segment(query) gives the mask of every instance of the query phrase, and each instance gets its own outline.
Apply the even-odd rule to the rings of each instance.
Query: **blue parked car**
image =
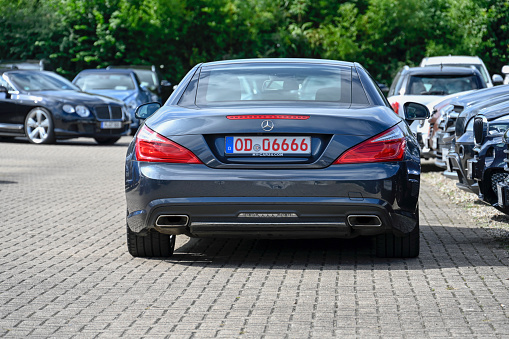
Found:
[[[505,151],[505,144],[503,140],[503,135],[509,127],[509,101],[484,110],[482,113],[475,117],[473,128],[475,145],[474,152],[474,158],[468,161],[468,165],[467,174],[474,180],[478,182],[479,192],[479,198],[505,213],[509,215],[509,208],[498,205],[498,183],[502,183],[509,175],[504,169],[506,156]]]
[[[139,120],[135,118],[135,109],[140,105],[152,101],[150,92],[146,87],[142,86],[137,75],[133,70],[115,69],[88,69],[82,71],[74,78],[72,82],[79,87],[82,91],[111,97],[122,100],[126,103],[129,114],[131,118],[131,133],[134,134],[137,130],[139,126]]]
[[[188,73],[165,104],[149,103],[138,108],[138,118],[147,118],[128,148],[125,167],[125,184],[127,208],[127,243],[129,252],[134,256],[172,256],[177,234],[184,234],[193,237],[324,238],[376,237],[376,255],[383,257],[416,257],[419,253],[419,219],[420,157],[419,144],[404,119],[394,113],[381,91],[366,70],[359,63],[308,59],[248,59],[199,64]],[[401,109],[408,121],[429,118],[429,110],[422,104],[406,102]]]
[[[494,106],[501,104],[504,108],[509,100],[509,87],[507,94],[480,101],[472,105],[467,107],[459,113],[455,126],[455,132],[453,140],[451,142],[451,148],[447,156],[447,169],[443,174],[452,179],[458,179],[457,185],[460,189],[478,194],[479,192],[477,181],[473,180],[467,172],[468,170],[467,164],[474,156],[474,135],[473,131],[474,119],[476,115],[490,109],[497,109]],[[452,173],[456,173],[453,177]]]

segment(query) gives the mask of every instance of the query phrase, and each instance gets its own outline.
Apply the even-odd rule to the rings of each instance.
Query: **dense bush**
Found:
[[[379,81],[387,83],[402,65],[416,65],[425,56],[454,54],[479,55],[486,63],[490,71],[499,73],[501,67],[509,62],[509,2],[505,0],[272,0],[0,0],[0,59],[48,59],[61,74],[72,77],[80,70],[110,65],[151,64],[161,65],[169,80],[176,83],[196,63],[221,59],[263,57],[304,57],[336,59],[361,62]]]

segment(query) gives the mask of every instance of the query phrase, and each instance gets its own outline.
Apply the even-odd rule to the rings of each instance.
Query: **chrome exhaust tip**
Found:
[[[188,225],[189,221],[189,217],[186,215],[161,215],[156,219],[155,226],[163,228],[168,227],[172,228],[173,227],[184,227]]]
[[[349,224],[353,227],[378,227],[382,226],[382,222],[380,218],[376,215],[349,215],[347,218]]]

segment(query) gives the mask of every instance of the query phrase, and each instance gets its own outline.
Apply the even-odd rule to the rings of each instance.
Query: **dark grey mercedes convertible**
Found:
[[[416,257],[419,252],[419,217],[418,200],[420,180],[420,161],[418,144],[405,121],[393,112],[385,98],[367,71],[359,63],[305,59],[255,59],[226,61],[199,64],[188,73],[164,106],[155,103],[139,106],[136,117],[146,120],[129,146],[126,161],[127,229],[128,250],[134,256],[166,257],[173,254],[176,234],[185,234],[192,237],[319,238],[350,238],[358,236],[376,236],[376,255],[383,257]],[[429,113],[425,106],[406,102],[404,109],[407,120],[428,118]]]

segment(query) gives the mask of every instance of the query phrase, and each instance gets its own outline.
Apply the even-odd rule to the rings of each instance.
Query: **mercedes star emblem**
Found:
[[[262,120],[261,126],[264,131],[271,131],[274,127],[274,123],[270,120],[264,120],[263,122]]]

